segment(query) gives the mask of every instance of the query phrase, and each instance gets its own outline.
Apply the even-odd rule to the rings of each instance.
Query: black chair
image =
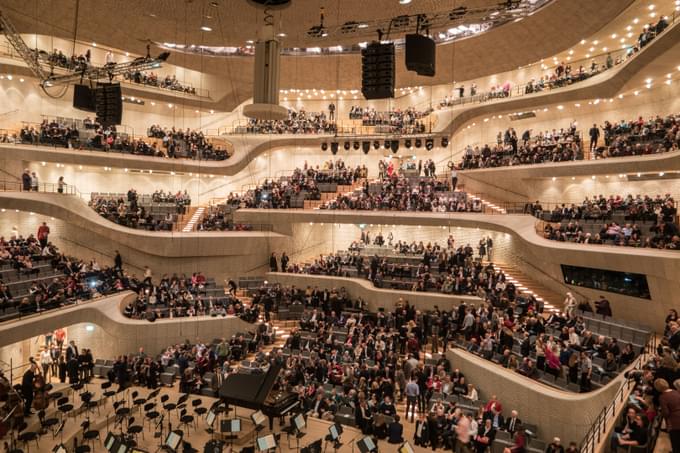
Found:
[[[91,451],[91,449],[89,445],[83,444],[84,445],[79,445],[75,447],[74,453],[90,453]]]
[[[70,413],[74,413],[73,412],[74,407],[73,404],[64,404],[58,406],[58,410],[61,414],[63,420],[64,417],[68,417]],[[75,414],[73,414],[74,416],[75,418]]]
[[[99,440],[101,441],[100,435],[98,430],[88,430],[83,432],[83,440],[87,443],[92,443],[92,449],[94,449],[94,442],[95,440]]]
[[[157,411],[153,410],[151,411],[146,413],[145,416],[145,421],[148,421],[150,427],[159,416],[160,415]]]
[[[187,432],[192,424],[193,424],[195,429],[197,428],[195,418],[193,415],[185,414],[180,417],[180,422],[179,427],[186,426]]]
[[[143,440],[144,438],[143,429],[143,425],[134,425],[135,418],[131,416],[128,420],[128,425],[127,434],[131,436],[136,440],[137,436],[141,433],[142,435]]]
[[[39,449],[38,433],[31,431],[25,431],[18,436],[18,440],[22,443],[27,452],[30,452],[29,443],[33,441],[36,443],[36,447]]]

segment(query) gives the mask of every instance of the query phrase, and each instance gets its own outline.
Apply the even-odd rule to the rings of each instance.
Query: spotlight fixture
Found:
[[[334,155],[337,154],[337,153],[339,146],[338,142],[331,142],[331,151]]]
[[[415,141],[415,147],[417,148],[421,148],[422,146],[422,140],[420,138],[416,138]]]
[[[354,141],[353,144],[353,149],[355,150],[359,150],[361,145],[360,144],[358,141]]]
[[[392,140],[390,143],[390,148],[393,153],[396,154],[399,148],[399,140]]]
[[[361,145],[362,145],[362,149],[364,154],[368,154],[369,150],[370,152],[370,147],[371,143],[368,141],[363,141]],[[354,142],[357,143],[358,145],[358,142]]]
[[[430,138],[427,138],[425,144],[425,148],[429,151],[431,151],[434,147],[434,139]]]
[[[350,149],[350,142],[346,141],[345,141],[343,146],[345,150],[349,151]]]
[[[409,149],[413,148],[412,147],[412,143],[411,139],[406,139],[404,142],[404,146]]]
[[[391,146],[391,144],[389,140],[385,140],[384,145],[384,149],[389,149]]]
[[[442,137],[441,142],[441,147],[446,148],[444,147],[448,147],[449,143],[449,141],[447,137]]]
[[[323,151],[327,151],[328,147],[328,143],[324,142],[323,144],[322,142],[321,149]]]
[[[380,142],[376,140],[376,141],[373,142],[373,146],[375,150],[378,150],[380,147]]]

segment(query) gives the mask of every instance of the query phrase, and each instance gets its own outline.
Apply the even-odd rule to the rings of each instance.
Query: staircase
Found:
[[[177,225],[178,231],[185,232],[190,232],[195,231],[202,218],[206,208],[204,207],[190,207],[186,214],[182,215],[180,220],[178,220]]]
[[[495,270],[502,270],[506,276],[508,281],[512,282],[520,291],[529,293],[535,296],[537,300],[542,301],[547,312],[561,311],[563,305],[564,295],[559,294],[534,281],[522,273],[517,266],[510,264],[494,264]]]

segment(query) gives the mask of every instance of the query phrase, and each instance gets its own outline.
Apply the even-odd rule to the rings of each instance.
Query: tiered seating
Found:
[[[166,198],[159,198],[153,194],[146,194],[138,195],[134,191],[134,196],[130,198],[130,193],[104,193],[92,192],[89,205],[102,216],[114,222],[128,227],[151,230],[162,230],[171,231],[179,216],[185,212],[185,207],[189,205],[191,200],[187,198],[176,198],[172,196],[168,198],[175,201],[158,201]]]

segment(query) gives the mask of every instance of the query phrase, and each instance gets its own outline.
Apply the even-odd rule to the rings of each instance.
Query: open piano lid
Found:
[[[254,374],[236,373],[228,376],[223,383],[219,391],[219,396],[228,403],[236,406],[253,409],[260,409],[264,404],[265,400],[274,386],[277,377],[283,366],[272,364],[266,374]]]

